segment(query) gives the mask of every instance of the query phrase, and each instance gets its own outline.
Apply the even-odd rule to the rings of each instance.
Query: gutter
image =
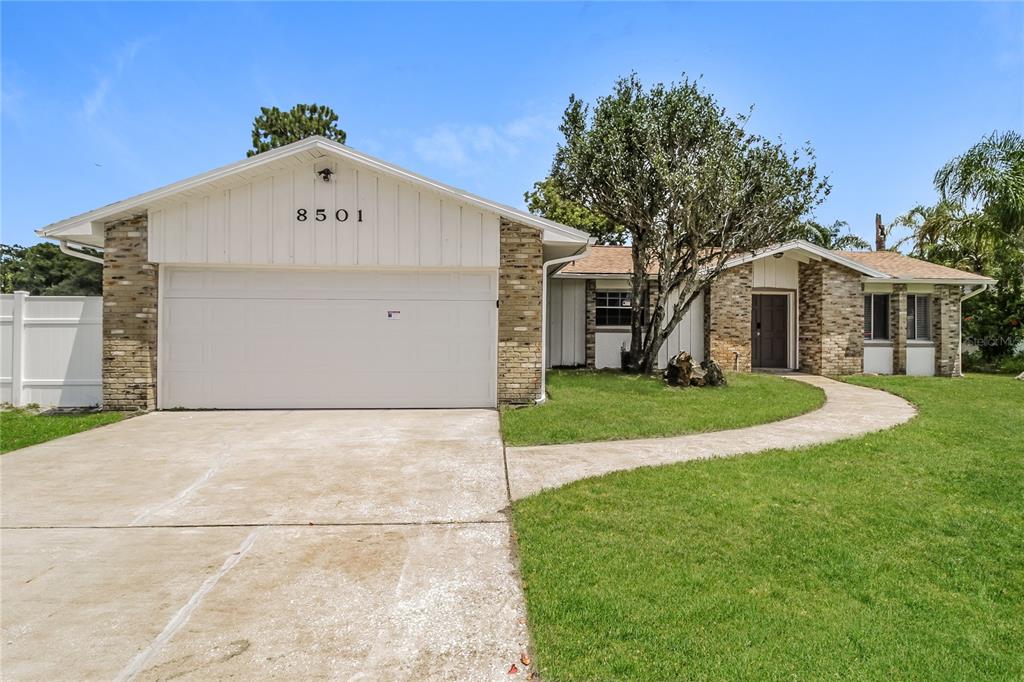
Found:
[[[61,252],[67,255],[100,264],[104,264],[104,259],[86,252],[80,251],[73,249],[68,246],[69,240],[63,239],[59,239],[59,247]],[[103,249],[96,249],[98,252],[103,253]],[[78,246],[84,246],[83,244],[74,243]],[[97,248],[95,247],[87,247],[90,248]]]
[[[984,283],[979,286],[971,290],[961,297],[961,302],[969,299],[977,295],[982,293],[987,290],[991,285],[987,283]]]
[[[541,382],[539,395],[535,400],[535,404],[541,404],[546,401],[546,381],[547,343],[546,335],[548,311],[548,274],[550,266],[566,263],[586,257],[592,242],[592,237],[576,254],[543,262],[542,273],[542,300],[541,343]]]

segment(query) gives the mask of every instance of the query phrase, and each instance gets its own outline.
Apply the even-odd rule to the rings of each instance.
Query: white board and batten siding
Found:
[[[548,298],[547,345],[546,358],[548,367],[565,367],[586,366],[586,329],[586,293],[584,280],[551,278],[548,284]]]
[[[152,207],[149,212],[149,260],[159,263],[346,267],[497,268],[499,256],[499,217],[405,182],[338,160],[321,160],[273,170],[235,186],[179,195],[172,202]],[[328,166],[333,172],[330,182],[324,182],[316,172]],[[306,220],[298,220],[298,211],[305,210]],[[322,209],[324,220],[317,220],[317,209]]]
[[[99,405],[101,401],[102,315],[102,297],[66,296],[32,296],[22,293],[0,295],[0,402],[16,405],[38,404],[44,407],[82,407]]]
[[[799,282],[799,262],[787,257],[778,258],[770,257],[765,257],[752,261],[752,288],[757,289],[770,289],[797,290]]]
[[[585,279],[557,278],[549,279],[548,304],[547,366],[581,366],[586,364],[585,349],[586,333],[585,324],[586,306]],[[659,366],[665,366],[669,358],[684,350],[689,351],[698,362],[704,359],[703,294],[695,299],[679,324],[668,337],[659,353]],[[621,368],[621,347],[630,345],[630,332],[626,327],[605,328],[597,327],[595,334],[595,367],[600,368]],[[628,280],[597,280],[596,287],[602,290],[629,290]]]

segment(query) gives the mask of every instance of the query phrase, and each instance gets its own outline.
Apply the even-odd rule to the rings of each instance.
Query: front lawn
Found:
[[[769,375],[745,373],[728,374],[728,386],[713,388],[669,388],[659,379],[613,371],[555,370],[548,372],[548,399],[543,405],[503,410],[502,425],[505,442],[510,445],[531,445],[670,436],[742,427],[774,421],[798,415],[820,407],[824,400],[823,391],[809,385]]]
[[[1024,679],[1024,384],[1009,377],[971,375],[962,380],[898,377],[856,377],[849,381],[896,392],[920,406],[920,416],[896,429],[829,445],[620,472],[543,493],[514,504],[514,516],[537,665],[547,680],[793,679]]]
[[[40,443],[121,420],[125,414],[118,412],[101,412],[54,414],[41,414],[31,410],[21,409],[13,409],[0,412],[0,453],[4,453]]]

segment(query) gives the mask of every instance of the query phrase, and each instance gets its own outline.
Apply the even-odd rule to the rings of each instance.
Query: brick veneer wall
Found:
[[[157,349],[157,298],[158,276],[157,266],[147,261],[147,216],[142,215],[107,223],[105,229],[103,276],[103,381],[102,392],[104,410],[150,410],[156,407]]]
[[[592,369],[596,367],[596,281],[592,279],[586,280],[585,297],[585,363],[586,367]]]
[[[932,340],[935,344],[935,375],[940,376],[961,376],[960,337],[960,287],[955,285],[936,285],[931,301]]]
[[[798,263],[798,367],[800,371],[820,375],[822,364],[821,351],[822,347],[821,340],[822,331],[821,318],[823,274],[819,262]]]
[[[498,315],[498,366],[497,389],[499,403],[512,404],[530,402],[539,396],[542,372],[542,287],[543,249],[541,232],[534,228],[502,220],[500,227],[500,255],[498,285],[499,306]]]
[[[707,354],[726,370],[751,371],[752,274],[754,266],[748,263],[724,270],[710,287],[709,299],[705,301],[707,316]]]
[[[905,374],[907,366],[907,286],[903,284],[895,284],[890,295],[890,334],[893,350],[893,374]]]
[[[829,375],[853,374],[863,372],[863,291],[858,272],[825,260],[799,264],[799,366],[801,371]]]

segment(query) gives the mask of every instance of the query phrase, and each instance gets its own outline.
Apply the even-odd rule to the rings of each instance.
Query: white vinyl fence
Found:
[[[18,406],[34,403],[44,406],[76,407],[97,405],[101,402],[102,298],[79,296],[31,296],[25,292],[0,295],[0,401]]]

